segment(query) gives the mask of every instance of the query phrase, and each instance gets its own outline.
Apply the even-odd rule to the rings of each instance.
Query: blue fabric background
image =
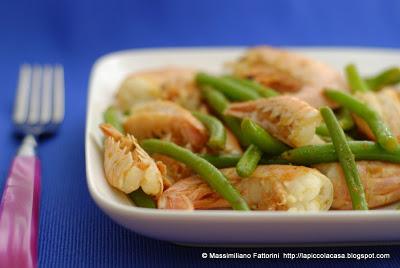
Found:
[[[165,242],[149,239],[128,231],[115,224],[96,207],[90,197],[85,183],[84,140],[85,112],[88,77],[93,62],[101,55],[116,50],[141,47],[231,45],[250,45],[266,43],[274,45],[320,45],[400,47],[400,1],[392,0],[320,1],[316,0],[250,1],[222,1],[214,0],[192,1],[185,0],[111,1],[48,0],[44,1],[23,0],[9,1],[0,0],[0,189],[3,185],[11,160],[19,142],[12,134],[13,129],[10,119],[19,64],[26,62],[59,62],[65,65],[66,83],[66,118],[59,134],[55,137],[41,142],[39,152],[43,165],[40,234],[40,267],[92,267],[179,266],[183,265],[219,267],[249,264],[266,264],[296,267],[302,265],[332,267],[336,265],[347,266],[355,265],[399,267],[400,263],[400,246],[339,247],[321,248],[210,249],[181,247]],[[390,253],[393,257],[389,260],[360,261],[308,260],[257,260],[201,260],[202,251],[231,252],[319,252]]]

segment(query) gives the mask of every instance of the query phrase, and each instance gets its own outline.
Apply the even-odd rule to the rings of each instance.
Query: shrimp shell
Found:
[[[268,87],[271,87],[279,91],[299,98],[317,108],[327,105],[333,107],[335,104],[327,99],[323,94],[324,88],[328,87],[346,90],[347,86],[340,73],[329,66],[313,59],[307,58],[301,55],[283,50],[265,46],[250,48],[242,57],[231,65],[235,76],[252,79]]]
[[[270,98],[231,104],[225,112],[225,114],[241,118],[250,118],[259,124],[271,134],[280,140],[293,147],[299,147],[312,144],[319,144],[324,142],[315,134],[315,128],[322,122],[322,118],[318,110],[314,108],[305,102],[297,98],[289,96],[278,96]]]
[[[366,196],[367,203],[369,208],[374,208],[390,204],[400,200],[400,165],[396,164],[377,161],[358,161],[357,166],[358,172],[363,185]],[[334,192],[332,208],[343,210],[352,210],[352,204],[343,172],[343,171],[339,163],[327,163],[313,166],[324,174],[332,181]]]
[[[400,93],[392,88],[385,88],[380,91],[376,92],[356,93],[356,97],[362,101],[367,104],[379,114],[385,123],[386,123],[393,134],[397,139],[400,143]],[[357,116],[354,116],[355,122],[360,131],[367,136],[370,140],[375,140],[375,137],[369,127],[364,120]]]
[[[204,147],[208,139],[208,135],[207,131],[201,122],[196,119],[189,111],[172,102],[159,100],[147,102],[133,109],[132,108],[132,113],[123,124],[125,131],[132,134],[139,140],[152,137],[168,139],[182,146],[187,146],[191,149],[198,151]]]
[[[130,193],[141,187],[146,194],[158,196],[163,192],[163,175],[160,169],[162,170],[161,163],[156,163],[140,146],[134,136],[130,135],[125,136],[108,124],[102,124],[100,127],[106,137],[104,144],[104,170],[107,181],[114,187],[125,193]]]
[[[252,210],[266,210],[313,211],[328,210],[332,202],[333,194],[332,184],[328,178],[316,170],[306,167],[283,165],[263,165],[257,167],[254,173],[248,178],[242,178],[238,176],[234,168],[221,169],[222,172],[237,189],[245,199]],[[158,201],[158,208],[167,209],[183,209],[187,210],[198,209],[215,209],[230,208],[230,204],[217,193],[210,188],[199,176],[192,176],[176,183],[163,193]]]
[[[128,76],[122,83],[116,96],[119,107],[124,110],[128,110],[145,102],[159,99],[162,100],[169,100],[179,104],[186,108],[193,110],[198,109],[204,106],[201,99],[201,94],[194,80],[194,78],[196,71],[189,68],[177,67],[170,66],[163,68],[134,73]]]

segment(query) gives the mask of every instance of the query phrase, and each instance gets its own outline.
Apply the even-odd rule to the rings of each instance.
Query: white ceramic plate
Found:
[[[131,72],[168,65],[181,65],[200,69],[211,72],[220,72],[224,62],[234,59],[243,52],[243,48],[186,48],[182,49],[158,49],[123,51],[107,55],[99,59],[94,65],[90,79],[85,142],[87,182],[91,195],[99,207],[116,222],[135,232],[154,238],[182,243],[199,244],[243,244],[334,243],[392,241],[400,241],[400,212],[392,209],[366,212],[348,211],[334,211],[314,213],[263,212],[255,211],[246,213],[233,211],[196,211],[192,212],[143,209],[135,207],[126,196],[111,188],[106,181],[103,171],[101,149],[99,144],[102,139],[98,126],[102,121],[102,114],[106,107],[112,103],[116,89],[124,77]],[[389,66],[398,65],[400,61],[400,51],[395,50],[342,48],[295,48],[296,51],[323,61],[341,70],[346,63],[355,62],[365,75]]]

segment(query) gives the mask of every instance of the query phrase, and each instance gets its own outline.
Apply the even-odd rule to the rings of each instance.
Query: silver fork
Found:
[[[23,64],[20,69],[19,79],[14,108],[13,121],[18,132],[24,135],[22,144],[12,164],[9,176],[6,181],[0,205],[0,262],[2,267],[37,267],[37,255],[40,185],[40,163],[38,158],[35,154],[36,138],[42,134],[55,132],[64,118],[64,82],[63,67],[59,65],[33,65]]]

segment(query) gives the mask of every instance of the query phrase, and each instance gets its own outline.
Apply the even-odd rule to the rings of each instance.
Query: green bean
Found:
[[[242,156],[242,155],[233,154],[217,155],[203,154],[198,155],[203,158],[209,162],[213,165],[218,168],[227,168],[236,166]],[[259,162],[259,164],[290,164],[290,161],[287,160],[282,158],[281,156],[267,157],[262,156]]]
[[[398,83],[400,83],[400,68],[398,67],[393,67],[388,69],[387,69],[380,73],[374,76],[367,78],[366,77],[366,82],[372,90],[378,90],[386,86],[394,85]]]
[[[220,150],[224,148],[225,146],[227,136],[226,131],[224,126],[218,119],[213,116],[202,113],[201,112],[193,111],[192,113],[197,119],[203,123],[208,130],[209,132],[209,136],[208,143],[209,147],[216,150]]]
[[[338,119],[339,123],[343,130],[347,131],[348,130],[354,127],[354,123],[350,113],[347,109],[342,109],[340,113],[338,115]],[[325,123],[323,123],[317,127],[316,130],[316,134],[320,135],[321,136],[328,136],[329,134],[329,132],[327,128]]]
[[[326,144],[314,145],[310,145],[297,148],[287,151],[281,154],[281,158],[286,160],[291,163],[297,165],[311,165],[315,164],[324,163],[337,162],[338,160],[337,156],[335,153],[335,149],[332,143],[328,143]],[[380,146],[377,143],[369,141],[349,141],[348,144],[357,161],[362,160],[373,160],[389,162],[396,163],[400,163],[400,152],[395,152],[391,153],[386,151]]]
[[[359,73],[355,65],[354,64],[350,64],[346,66],[345,70],[347,78],[347,80],[350,86],[350,88],[352,92],[353,93],[357,91],[364,92],[369,91],[369,88],[367,84],[359,74]]]
[[[399,148],[397,140],[393,135],[388,127],[377,112],[372,109],[367,105],[353,97],[341,91],[331,90],[326,90],[325,93],[329,98],[336,102],[340,104],[363,119],[368,125],[376,138],[377,142],[387,151],[395,151]]]
[[[316,126],[315,132],[317,135],[324,136],[328,136],[328,130],[326,126],[326,124],[322,123],[324,124],[320,124],[317,128]],[[340,121],[339,122],[340,124]]]
[[[139,189],[135,191],[128,194],[128,195],[133,202],[134,202],[136,206],[146,208],[156,208],[156,205],[154,201],[150,196],[143,192],[143,191],[140,187]]]
[[[241,123],[240,119],[232,117],[233,116],[224,116],[223,120],[227,126],[232,132],[237,139],[238,139],[241,146],[245,147],[249,145],[249,141],[248,140],[243,134],[241,131],[240,123]]]
[[[278,92],[270,88],[265,87],[262,85],[254,81],[246,79],[243,79],[231,76],[227,76],[223,77],[235,83],[241,84],[241,85],[250,89],[256,92],[262,97],[269,98],[269,97],[278,96],[279,94]]]
[[[104,112],[104,114],[103,115],[105,123],[111,124],[114,127],[122,133],[124,132],[121,121],[121,114],[115,107],[111,106]]]
[[[249,144],[247,140],[244,136],[241,131],[240,120],[234,117],[230,116],[224,115],[224,111],[226,110],[229,105],[229,102],[224,95],[220,92],[210,87],[204,87],[201,89],[203,95],[207,102],[211,107],[218,115],[224,122],[233,133],[239,140],[239,141],[242,146],[246,146]]]
[[[319,110],[328,128],[334,146],[336,154],[338,158],[344,174],[346,182],[352,201],[353,209],[358,210],[368,210],[368,206],[365,195],[364,189],[359,176],[354,156],[346,140],[344,132],[340,126],[332,110],[328,107],[324,107]]]
[[[269,133],[256,123],[251,120],[247,118],[242,120],[241,127],[242,132],[252,144],[256,145],[259,148],[264,152],[268,154],[273,155],[279,154],[289,149],[289,147],[274,137],[269,134]]]
[[[148,139],[141,142],[142,147],[149,153],[159,153],[170,157],[185,164],[197,173],[217,192],[231,204],[233,209],[238,210],[250,210],[246,202],[237,190],[232,186],[224,175],[219,170],[204,159],[191,152],[191,151],[181,147],[171,142],[154,139]]]
[[[259,162],[261,158],[262,154],[261,150],[256,146],[252,144],[246,149],[246,150],[238,162],[236,166],[236,170],[238,175],[242,177],[249,177],[254,171],[256,169]]]
[[[229,102],[225,96],[220,92],[208,86],[206,86],[201,88],[201,92],[209,106],[219,115],[217,116],[222,116],[229,105]]]
[[[256,92],[252,90],[237,83],[231,81],[225,78],[221,78],[203,73],[198,73],[196,76],[197,83],[203,86],[211,86],[217,90],[221,92],[230,99],[236,101],[243,101],[254,100],[260,98],[260,95]]]
[[[264,156],[260,159],[259,164],[264,165],[290,165],[291,163],[285,159],[284,159],[280,156],[266,157]]]
[[[224,168],[236,166],[236,165],[241,157],[241,155],[235,154],[216,155],[204,154],[200,154],[199,156],[203,158],[213,165],[218,168]]]

